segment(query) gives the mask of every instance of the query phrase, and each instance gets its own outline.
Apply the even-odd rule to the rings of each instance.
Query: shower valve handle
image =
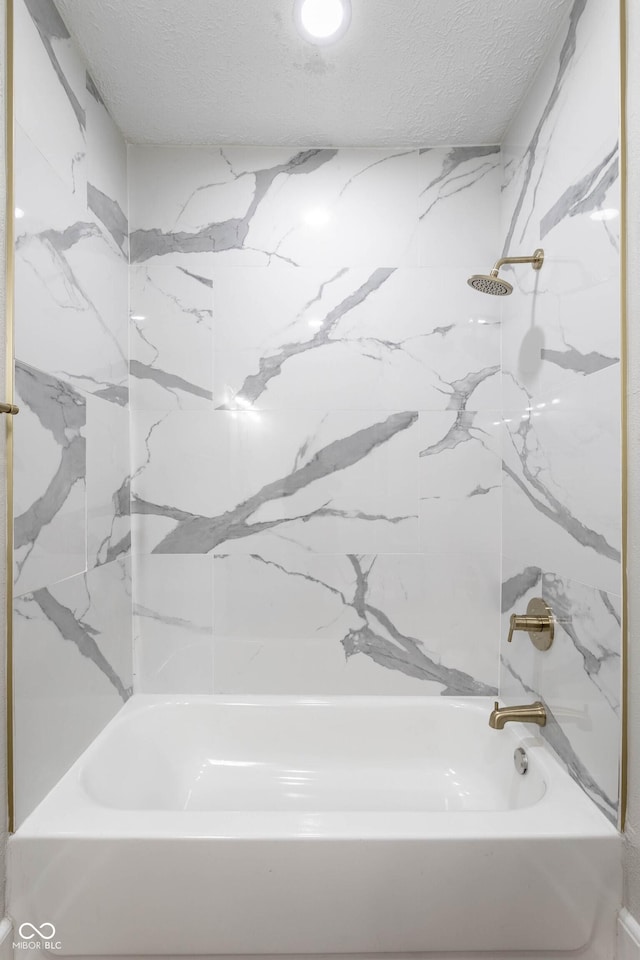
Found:
[[[510,618],[510,627],[507,642],[512,642],[514,632],[519,631],[527,632],[534,646],[541,651],[547,650],[552,644],[554,637],[554,618],[551,610],[542,598],[534,598],[529,602],[526,615],[513,614]]]

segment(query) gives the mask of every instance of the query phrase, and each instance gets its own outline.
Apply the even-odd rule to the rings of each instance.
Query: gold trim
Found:
[[[627,236],[627,33],[626,0],[620,0],[620,192],[620,341],[621,399],[621,470],[622,598],[622,624],[621,637],[622,671],[621,695],[622,703],[621,725],[620,796],[619,829],[624,831],[627,811],[628,761],[628,570],[628,418],[627,414],[628,382],[627,370],[628,360],[627,327],[627,257],[628,253]]]
[[[6,178],[5,283],[6,364],[5,381],[5,392],[8,404],[13,405],[14,389],[14,155],[14,9],[13,0],[6,0],[5,37],[5,150]],[[11,834],[14,830],[15,820],[14,796],[14,717],[13,654],[13,483],[14,460],[13,437],[13,416],[6,416],[6,660],[5,664],[6,676],[7,793],[8,829]]]

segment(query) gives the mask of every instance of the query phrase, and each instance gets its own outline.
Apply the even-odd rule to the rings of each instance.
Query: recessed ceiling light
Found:
[[[294,17],[298,30],[303,38],[315,44],[326,44],[334,42],[346,33],[351,19],[351,0],[294,0]]]

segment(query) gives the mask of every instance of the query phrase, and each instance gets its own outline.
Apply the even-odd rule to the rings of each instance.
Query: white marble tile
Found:
[[[135,589],[134,616],[136,690],[145,693],[213,693],[212,582],[212,558],[204,555],[155,555],[134,558]]]
[[[86,483],[87,489],[87,557],[89,567],[105,564],[130,552],[131,542],[130,517],[130,485],[129,412],[127,408],[87,395],[86,455],[87,459]]]
[[[216,691],[233,691],[246,681],[254,692],[299,692],[300,686],[307,692],[364,693],[490,694],[497,689],[497,599],[499,587],[498,563],[492,572],[484,556],[476,562],[464,556],[440,557],[437,562],[420,555],[311,555],[293,545],[281,543],[260,554],[215,556],[214,565],[214,674]],[[306,650],[319,671],[302,678]],[[470,630],[474,637],[473,656],[469,655],[468,638]]]
[[[551,718],[542,735],[546,737],[572,775],[610,818],[615,819],[618,800],[620,653],[620,387],[618,109],[618,22],[605,0],[591,0],[586,4],[574,4],[506,137],[503,152],[505,186],[502,195],[503,253],[524,254],[542,245],[546,259],[539,274],[526,267],[507,268],[505,275],[514,285],[514,295],[503,300],[503,557],[502,694],[511,703],[543,698]],[[513,611],[524,612],[529,598],[543,595],[560,620],[552,650],[541,655],[522,634],[506,645],[507,617]]]
[[[420,417],[420,549],[434,557],[444,552],[462,552],[498,557],[501,549],[502,475],[500,438],[501,418],[499,413],[479,413],[471,411],[452,412],[421,412]]]
[[[131,289],[130,310],[131,314],[130,383],[132,408],[205,409],[210,408],[213,398],[213,307],[212,254],[172,254],[131,266],[130,277]]]
[[[499,145],[425,149],[419,152],[418,165],[418,223],[413,239],[410,254],[411,261],[420,266],[450,266],[460,264],[472,264],[471,274],[487,272],[498,255],[500,186],[501,170]]]
[[[507,406],[515,384],[519,384],[534,404],[555,402],[581,410],[596,408],[608,411],[614,430],[619,419],[620,366],[619,361],[619,284],[617,278],[578,288],[561,296],[549,294],[539,297],[536,302],[537,317],[534,324],[526,310],[505,309],[503,324],[503,342],[504,401]],[[551,271],[558,268],[550,264]]]
[[[612,13],[607,0],[592,0],[573,9],[561,27],[534,84],[505,135],[503,150],[508,168],[508,179],[502,203],[503,233],[511,243],[537,243],[541,238],[540,224],[552,209],[571,217],[597,209],[604,195],[603,191],[616,169],[604,159],[615,147],[618,135],[619,33],[617,10]],[[591,171],[593,178],[583,179]],[[550,226],[547,219],[543,232]]]
[[[567,403],[592,405],[594,396],[607,403],[615,396],[614,379],[618,376],[619,340],[619,247],[618,110],[618,39],[616,17],[610,16],[606,3],[596,0],[577,9],[560,32],[538,78],[506,136],[503,153],[506,184],[503,193],[502,214],[505,249],[513,254],[532,253],[535,246],[543,246],[546,260],[539,274],[526,267],[505,268],[505,277],[516,286],[516,295],[503,300],[503,359],[505,373],[523,385],[538,403],[560,396]]]
[[[126,260],[106,237],[84,205],[74,198],[26,135],[18,128],[16,138],[16,204],[24,214],[16,223],[16,355],[22,361],[70,381],[83,389],[121,403],[126,402],[128,336]]]
[[[483,410],[500,406],[499,367],[500,363],[499,314],[495,303],[482,303],[464,281],[465,271],[379,268],[342,269],[334,273],[303,268],[272,266],[268,268],[214,268],[215,351],[214,356],[215,404],[241,407],[249,401],[255,409],[371,409],[376,407],[426,409],[456,409],[464,403]]]
[[[266,151],[258,157],[263,169],[255,173],[255,197],[259,202],[249,221],[245,246],[298,265],[323,265],[352,266],[374,262],[392,267],[405,263],[417,216],[417,152],[399,149],[395,151],[373,150],[309,150],[291,154],[285,162]],[[244,161],[242,148],[226,151],[233,168]]]
[[[242,216],[251,201],[253,184],[250,175],[238,180],[221,150],[213,147],[165,147],[133,144],[128,147],[130,206],[130,218],[132,233],[140,232],[138,238],[133,237],[132,256],[133,260],[148,259],[156,231],[175,241],[175,252],[180,252],[182,244],[202,233],[203,239],[212,224]],[[184,250],[183,252],[202,252],[213,249],[212,241],[208,238],[203,249]],[[143,236],[145,231],[151,231],[150,236]],[[168,249],[159,252],[173,252]]]
[[[379,550],[402,551],[418,549],[418,449],[417,412],[333,412],[311,418],[295,412],[262,413],[246,411],[159,413],[145,410],[145,425],[140,414],[134,427],[134,450],[138,451],[132,479],[133,509],[142,523],[141,550],[163,552],[250,552],[266,539],[285,537],[315,552]],[[167,532],[166,521],[173,520],[173,530]]]
[[[16,119],[70,192],[84,204],[86,188],[86,145],[85,141],[86,111],[85,66],[52,0],[16,0],[14,13],[15,109]],[[20,176],[20,161],[17,157],[16,170]]]
[[[167,532],[190,516],[213,516],[214,486],[219,463],[212,433],[212,414],[195,411],[170,412],[166,411],[141,410],[137,412],[132,424],[132,476],[131,481],[132,511],[152,521],[157,517],[170,522]],[[149,552],[160,541],[153,541],[141,536],[141,527],[134,524],[134,551]],[[174,552],[187,553],[193,551],[186,549]]]
[[[617,807],[620,740],[620,642],[621,602],[618,596],[542,571],[534,566],[525,567],[506,557],[504,563],[501,684],[501,695],[507,703],[519,703],[541,698],[547,708],[550,717],[542,733],[571,774],[609,817],[614,819]],[[512,644],[506,644],[509,617],[512,612],[523,613],[532,596],[542,596],[550,606],[556,619],[556,633],[552,647],[543,653],[536,650],[525,633],[515,633]]]
[[[16,402],[20,408],[20,419],[16,418],[14,434],[14,548],[15,564],[14,589],[16,596],[85,571],[87,562],[86,547],[86,403],[84,398],[69,385],[42,372],[18,363],[16,367]]]
[[[38,590],[17,599],[14,612],[15,703],[15,747],[19,762],[16,767],[16,803],[18,824],[31,811],[119,709],[131,693],[131,616],[130,573],[127,560],[121,560]]]
[[[620,592],[620,552],[621,548],[619,432],[611,429],[610,417],[596,410],[580,411],[551,403],[541,409],[536,405],[530,410],[522,406],[506,413],[503,440],[503,542],[505,554],[523,562],[549,569],[616,594]]]
[[[216,251],[222,263],[265,264],[278,261],[307,266],[340,266],[376,263],[396,266],[405,261],[417,225],[418,153],[408,150],[274,150],[266,148],[180,149],[137,147],[130,150],[132,203],[132,258],[138,262],[173,252]]]
[[[299,696],[347,695],[389,696],[406,695],[422,696],[427,692],[425,680],[382,668],[369,657],[346,658],[341,643],[329,643],[325,640],[291,639],[254,640],[218,638],[215,645],[214,664],[215,692],[226,694],[289,694],[293,692]]]
[[[219,639],[261,641],[325,640],[339,643],[340,639],[360,621],[357,612],[349,603],[356,589],[356,577],[350,558],[344,555],[314,555],[292,543],[281,541],[262,554],[219,554],[215,556],[213,569],[214,603],[213,621],[216,646]],[[252,603],[246,603],[249,595]]]

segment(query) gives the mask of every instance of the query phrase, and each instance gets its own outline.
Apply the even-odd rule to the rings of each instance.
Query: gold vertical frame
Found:
[[[628,397],[627,290],[627,258],[628,254],[627,233],[628,226],[627,205],[627,33],[626,0],[620,0],[619,12],[620,28],[619,54],[620,60],[620,142],[619,146],[620,158],[620,386],[621,485],[621,537],[622,555],[621,578],[622,601],[621,658],[622,666],[621,689],[620,803],[619,814],[619,828],[624,832],[627,810],[628,766],[628,705],[629,685],[628,584],[628,413],[627,409]]]
[[[14,11],[13,0],[5,0],[6,6],[5,29],[5,143],[6,194],[5,229],[5,344],[6,358],[5,381],[5,397],[9,403],[13,403],[14,389],[14,221],[15,214],[14,187]],[[6,599],[6,734],[8,831],[13,833],[15,822],[14,795],[14,722],[13,643],[13,474],[14,467],[13,444],[13,416],[5,416],[6,432],[5,448],[6,458]]]

